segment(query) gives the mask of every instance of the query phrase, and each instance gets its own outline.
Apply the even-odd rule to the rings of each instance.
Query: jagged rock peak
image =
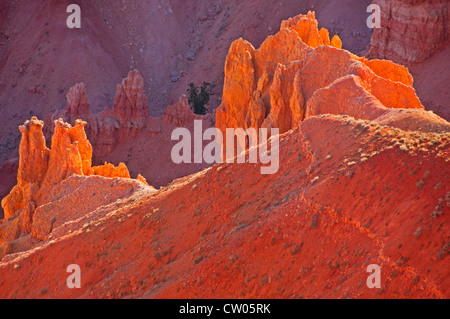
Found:
[[[327,29],[318,29],[318,23],[313,12],[306,15],[299,15],[282,22],[280,30],[277,34],[268,37],[257,50],[247,41],[239,39],[232,43],[225,64],[225,75],[222,102],[216,113],[216,126],[223,131],[227,128],[241,128],[255,127],[279,128],[280,134],[298,126],[305,117],[321,114],[324,110],[329,113],[345,113],[360,118],[367,119],[385,112],[386,108],[401,108],[424,109],[412,86],[413,80],[407,69],[390,61],[374,60],[359,57],[341,48],[340,38],[336,37],[330,41]],[[353,93],[360,91],[364,92],[365,100]],[[345,84],[341,81],[348,76],[354,76],[352,80],[347,78]],[[345,89],[340,92],[337,88]]]
[[[0,257],[7,251],[8,243],[17,238],[23,233],[30,233],[33,225],[33,217],[35,210],[51,201],[51,195],[56,187],[72,176],[94,176],[131,178],[126,164],[120,163],[117,167],[109,163],[99,166],[92,167],[92,147],[86,136],[84,129],[87,122],[77,119],[74,127],[60,119],[54,121],[55,126],[50,149],[46,147],[45,139],[42,129],[45,123],[33,117],[19,127],[22,135],[19,151],[19,168],[17,178],[17,184],[6,197],[2,200],[1,204],[5,212],[5,220],[0,223]],[[144,177],[138,176],[139,180],[146,183]]]
[[[114,103],[113,112],[121,123],[125,123],[134,120],[146,119],[150,115],[150,110],[147,103],[147,98],[144,89],[144,79],[137,70],[131,70],[125,79],[123,79],[121,84],[118,83]]]
[[[87,91],[86,87],[84,83],[77,83],[69,89],[69,91],[66,95],[67,105],[66,110],[67,108],[67,115],[71,118],[80,117],[78,116],[89,114],[90,110],[90,105],[88,102]]]

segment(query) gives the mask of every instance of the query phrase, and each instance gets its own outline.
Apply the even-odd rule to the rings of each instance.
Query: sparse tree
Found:
[[[194,83],[190,83],[187,91],[189,95],[188,101],[191,107],[195,114],[204,115],[206,114],[207,110],[205,106],[209,103],[211,95],[215,95],[211,92],[215,85],[204,81],[202,85],[199,89]]]

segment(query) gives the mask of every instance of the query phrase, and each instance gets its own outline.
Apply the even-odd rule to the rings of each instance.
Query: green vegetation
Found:
[[[187,91],[189,95],[188,101],[191,106],[191,108],[194,112],[196,114],[202,115],[206,114],[207,110],[205,106],[209,103],[211,95],[215,95],[211,92],[215,85],[204,81],[201,87],[197,87],[194,83],[190,83]]]

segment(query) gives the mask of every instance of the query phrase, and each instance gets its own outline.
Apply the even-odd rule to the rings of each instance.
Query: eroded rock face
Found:
[[[118,85],[112,109],[108,108],[98,114],[91,113],[85,84],[81,83],[74,85],[66,96],[67,102],[66,107],[47,116],[45,122],[52,122],[60,118],[69,123],[75,123],[76,119],[82,118],[86,122],[85,131],[96,152],[91,155],[93,162],[101,162],[108,157],[120,143],[132,138],[145,131],[149,137],[160,134],[160,129],[155,128],[155,122],[160,121],[160,117],[156,119],[150,116],[150,112],[144,87],[144,81],[137,69],[129,72],[128,76]],[[210,119],[209,115],[203,116],[194,114],[190,108],[186,96],[183,95],[176,104],[167,107],[161,119],[167,123],[177,126],[187,126],[195,119]],[[53,134],[53,127],[44,127],[44,135],[49,139]]]
[[[49,196],[57,185],[72,176],[91,176],[95,175],[109,177],[131,178],[126,165],[121,163],[117,167],[109,163],[99,166],[92,167],[92,147],[86,136],[84,129],[86,122],[77,119],[73,127],[59,119],[54,122],[55,127],[50,149],[47,148],[43,132],[44,123],[33,116],[31,120],[27,121],[19,128],[22,134],[19,153],[20,158],[17,179],[17,185],[11,190],[10,194],[3,199],[1,203],[5,213],[5,218],[0,227],[0,245],[3,252],[7,251],[8,243],[24,233],[30,233],[33,222],[33,216],[36,209],[46,204],[51,200]]]
[[[298,126],[305,117],[327,113],[338,114],[346,114],[363,119],[373,119],[384,114],[388,108],[397,108],[424,109],[412,85],[414,80],[407,69],[390,61],[374,60],[359,57],[341,48],[341,43],[336,35],[331,41],[327,30],[319,29],[314,13],[310,12],[306,15],[301,15],[282,22],[280,31],[264,41],[259,49],[255,49],[250,43],[242,39],[237,40],[231,45],[225,66],[225,78],[222,102],[216,113],[216,126],[224,132],[226,128],[253,128],[279,128],[280,134]]]
[[[41,185],[47,171],[48,163],[50,155],[50,151],[45,144],[45,139],[42,133],[44,123],[34,117],[19,127],[22,137],[19,149],[20,158],[19,159],[19,168],[17,178],[17,185],[11,191],[9,195],[2,200],[2,205],[5,215],[5,220],[11,217],[18,211],[26,206],[28,202],[36,201],[36,194]]]
[[[379,58],[392,60],[401,63],[407,64],[424,61],[449,43],[450,39],[450,28],[448,6],[447,0],[378,0],[374,0],[373,3],[379,5],[381,9],[381,28],[375,28],[370,45],[369,56]]]
[[[95,148],[94,161],[104,158],[110,154],[121,140],[135,136],[146,127],[150,112],[144,88],[144,80],[137,70],[129,71],[128,76],[117,87],[113,109],[108,108],[99,114],[91,114],[90,107],[87,98],[86,86],[82,83],[78,83],[71,88],[66,96],[67,102],[67,106],[63,110],[57,111],[47,116],[45,121],[48,122],[61,118],[69,123],[74,123],[76,119],[81,118],[86,121],[86,132]],[[50,127],[44,130],[45,137],[50,137],[53,132]]]
[[[189,106],[188,101],[186,95],[183,95],[176,103],[172,105],[167,107],[162,117],[163,120],[168,123],[178,127],[185,127],[190,124],[196,119],[202,119],[206,117],[204,116],[195,114]]]
[[[99,207],[110,204],[121,198],[126,198],[138,190],[146,187],[136,180],[120,178],[106,178],[96,175],[88,176],[74,175],[55,186],[46,196],[45,204],[38,207],[34,212],[32,224],[30,233],[32,237],[42,240],[46,239],[47,235],[66,222],[73,221],[90,213]],[[80,200],[80,198],[88,198],[88,200]]]
[[[127,78],[123,79],[121,84],[117,85],[116,93],[114,101],[114,105],[112,110],[108,109],[101,113],[103,117],[109,116],[117,119],[121,128],[138,129],[145,127],[146,121],[150,114],[150,110],[147,103],[147,98],[144,89],[144,80],[137,70],[129,71]]]
[[[281,124],[280,130],[284,131],[292,127],[292,123],[303,117],[303,106],[302,95],[293,83],[299,84],[298,72],[304,65],[308,57],[316,47],[331,44],[328,33],[325,29],[317,30],[318,23],[313,12],[309,12],[308,15],[301,15],[282,22],[280,32],[267,38],[257,51],[247,40],[239,39],[233,42],[229,50],[225,65],[225,75],[222,102],[216,113],[216,126],[221,129],[240,127],[277,127]],[[336,37],[333,43],[339,42]],[[295,99],[290,98],[295,95]]]
[[[310,47],[315,48],[319,46],[326,45],[330,45],[337,48],[342,48],[342,43],[338,35],[334,35],[330,41],[329,31],[323,28],[319,30],[318,26],[318,22],[315,18],[315,12],[310,12],[306,15],[299,15],[284,21],[281,24],[281,29],[288,29],[296,31],[298,35],[304,43]]]
[[[12,159],[8,161],[0,167],[0,181],[1,179],[0,188],[0,200],[7,196],[13,187],[17,182],[17,177],[19,162],[19,157]],[[0,220],[4,218],[4,213],[3,209],[0,204]]]
[[[66,96],[67,101],[66,116],[68,116],[71,121],[74,120],[82,115],[88,115],[90,112],[90,105],[88,102],[86,85],[83,83],[79,83],[70,88],[69,92]]]

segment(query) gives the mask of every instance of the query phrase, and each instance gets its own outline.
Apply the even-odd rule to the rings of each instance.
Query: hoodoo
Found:
[[[257,50],[248,42],[240,38],[232,43],[225,64],[225,76],[222,101],[216,113],[216,126],[224,132],[228,128],[266,128],[277,127],[282,133],[299,126],[301,121],[310,116],[329,113],[336,114],[346,114],[359,119],[374,120],[391,112],[390,109],[424,109],[412,86],[413,80],[407,68],[386,60],[369,60],[363,57],[359,57],[341,48],[340,41],[336,35],[330,42],[328,30],[319,29],[314,12],[310,12],[306,15],[300,15],[283,22],[279,32],[267,38]]]
[[[18,128],[22,134],[19,153],[20,157],[17,184],[11,191],[9,195],[4,198],[1,203],[5,213],[5,218],[0,227],[0,257],[11,251],[10,243],[22,234],[29,234],[35,226],[39,224],[39,214],[35,213],[42,207],[56,200],[60,195],[56,195],[61,184],[74,176],[99,176],[111,178],[122,178],[131,179],[126,164],[120,163],[117,167],[109,163],[99,166],[92,166],[92,147],[87,139],[84,129],[86,122],[77,119],[73,127],[59,119],[54,122],[55,126],[50,150],[46,146],[43,130],[44,122],[33,117]],[[44,235],[48,234],[52,230],[49,225]],[[87,200],[95,205],[95,197]],[[137,178],[146,184],[145,180],[140,176]],[[33,234],[43,232],[33,230]]]

